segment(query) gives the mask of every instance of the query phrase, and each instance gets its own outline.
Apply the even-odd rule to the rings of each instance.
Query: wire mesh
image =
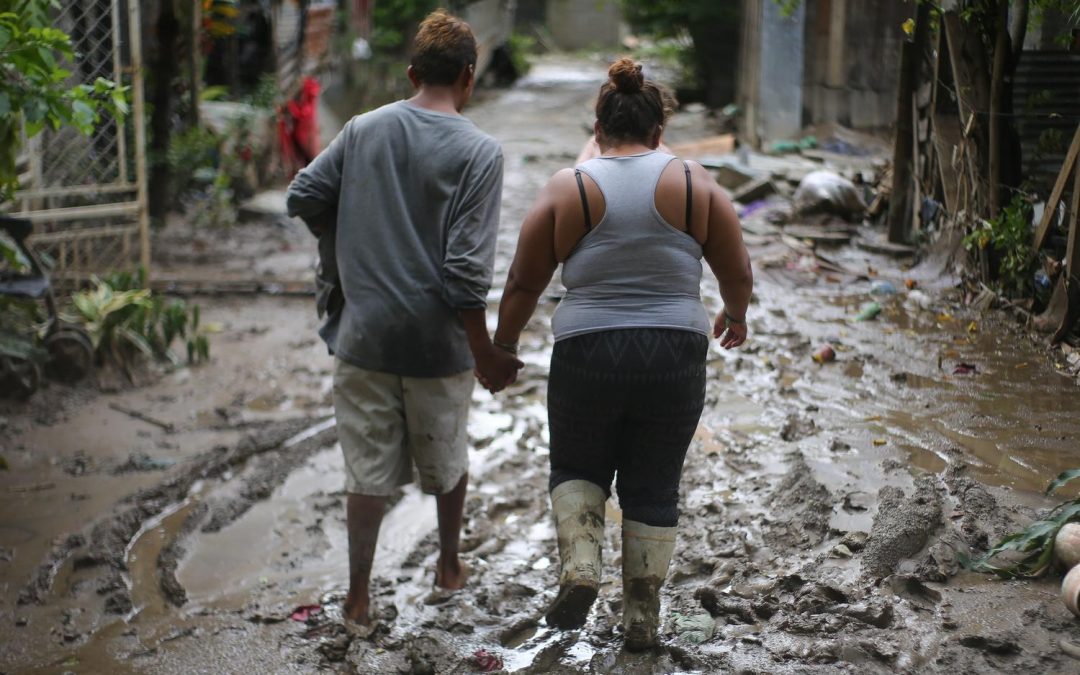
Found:
[[[35,222],[34,244],[55,261],[53,276],[77,280],[146,262],[148,247],[145,217],[145,170],[136,156],[143,118],[139,45],[136,0],[65,0],[56,4],[53,25],[70,35],[74,56],[62,65],[71,73],[68,85],[92,84],[101,77],[127,86],[132,93],[138,84],[139,96],[129,96],[131,112],[123,121],[104,114],[90,135],[83,135],[73,128],[47,129],[29,143],[30,170],[16,197],[24,215]]]

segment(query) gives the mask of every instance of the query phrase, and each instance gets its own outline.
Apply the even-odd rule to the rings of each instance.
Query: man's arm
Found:
[[[443,299],[459,312],[476,365],[477,374],[491,391],[499,391],[514,380],[518,369],[523,365],[514,355],[493,347],[486,325],[487,294],[491,285],[502,189],[503,162],[501,151],[496,151],[485,165],[465,183],[469,192],[461,197],[459,213],[449,227],[443,266]]]
[[[288,215],[301,218],[316,237],[335,226],[337,206],[340,193],[344,159],[350,125],[346,125],[326,148],[306,167],[299,172],[288,187],[286,202]]]

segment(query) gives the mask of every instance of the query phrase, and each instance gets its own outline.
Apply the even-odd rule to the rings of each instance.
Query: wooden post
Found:
[[[129,17],[128,22],[128,29],[130,37],[130,60],[132,83],[132,124],[134,125],[135,165],[138,211],[137,219],[140,237],[140,265],[144,268],[148,280],[151,276],[150,255],[150,244],[146,155],[145,107],[142,66],[141,33],[142,28],[138,2],[128,2]]]
[[[1077,240],[1080,236],[1080,167],[1074,167],[1074,176],[1071,199],[1066,222],[1068,229],[1067,247],[1063,274],[1065,281],[1064,286],[1067,292],[1067,308],[1063,319],[1057,331],[1051,340],[1052,346],[1060,343],[1064,338],[1080,312],[1080,245]]]
[[[1080,155],[1080,125],[1078,125],[1061,169],[1050,196],[1046,203],[1042,219],[1036,231],[1033,242],[1032,255],[1036,254],[1041,249],[1058,204],[1064,192],[1070,174]]]
[[[892,186],[888,219],[888,241],[897,244],[907,243],[912,209],[910,194],[912,157],[913,153],[913,100],[916,57],[914,43],[905,40],[902,44],[900,72],[896,106],[896,124],[892,168]]]

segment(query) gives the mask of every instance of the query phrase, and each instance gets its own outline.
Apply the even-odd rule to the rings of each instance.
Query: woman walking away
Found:
[[[558,595],[546,614],[548,623],[560,628],[581,628],[598,593],[606,500],[614,478],[622,512],[623,623],[626,649],[641,650],[656,645],[659,622],[659,594],[674,548],[682,465],[703,408],[709,332],[726,348],[739,347],[746,339],[745,315],[752,290],[752,273],[736,215],[728,199],[702,166],[656,151],[665,123],[672,112],[670,95],[642,75],[641,67],[625,57],[612,65],[597,102],[595,130],[602,155],[552,176],[523,223],[500,309],[495,344],[513,353],[521,332],[559,263],[567,292],[552,318],[555,343],[551,361],[548,397],[550,436],[550,488],[561,562]],[[716,276],[725,306],[711,325],[699,296],[703,256]]]

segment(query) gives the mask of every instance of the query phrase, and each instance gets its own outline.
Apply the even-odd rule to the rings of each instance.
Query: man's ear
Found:
[[[464,67],[459,77],[459,83],[463,89],[468,89],[473,84],[473,80],[475,77],[475,65],[471,64]]]
[[[413,66],[409,65],[407,68],[407,76],[413,87],[418,89],[422,85],[416,74]]]

